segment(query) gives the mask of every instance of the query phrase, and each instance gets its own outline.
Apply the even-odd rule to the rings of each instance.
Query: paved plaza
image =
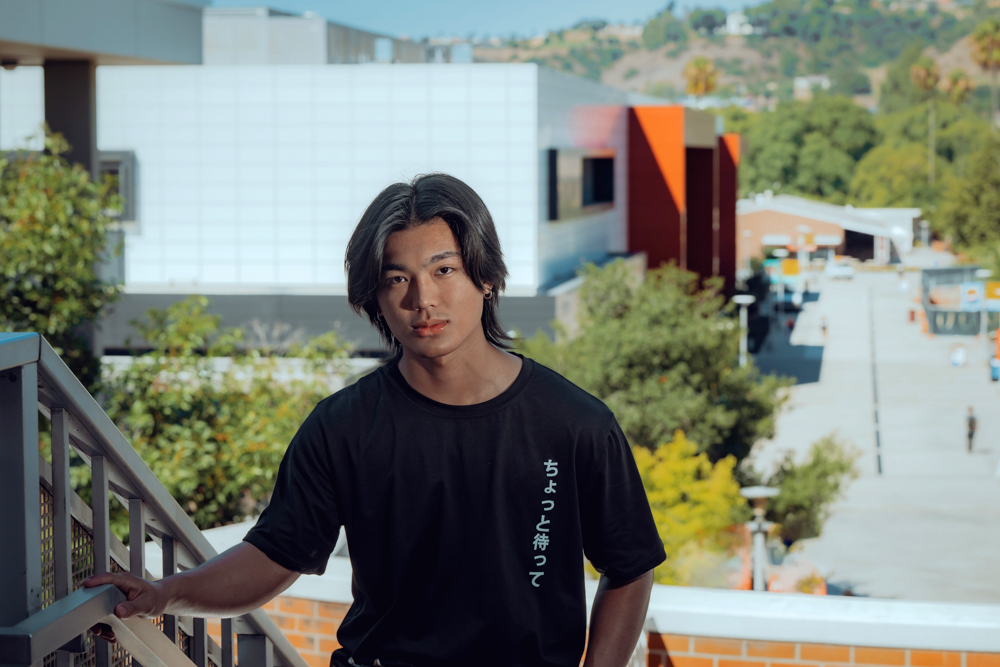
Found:
[[[789,405],[779,419],[777,437],[755,448],[754,465],[766,471],[786,449],[804,456],[812,442],[834,431],[861,451],[861,477],[851,484],[818,538],[802,542],[805,555],[816,564],[835,588],[849,588],[854,594],[885,598],[998,603],[1000,596],[1000,479],[996,476],[1000,452],[1000,384],[989,382],[986,347],[982,339],[929,336],[907,318],[909,309],[914,309],[920,273],[907,273],[908,290],[901,294],[895,273],[860,273],[851,281],[820,281],[820,299],[806,303],[790,335],[774,329],[756,358],[760,367],[798,375],[804,380],[793,388]],[[965,418],[969,406],[974,408],[979,424],[973,454],[966,453]],[[968,363],[963,367],[950,366],[949,354],[957,343],[968,346]],[[876,447],[874,387],[877,391],[880,448]],[[829,324],[825,341],[819,323],[824,316]]]

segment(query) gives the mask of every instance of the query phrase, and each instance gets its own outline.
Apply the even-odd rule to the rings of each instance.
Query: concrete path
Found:
[[[774,339],[774,350],[763,349],[757,358],[762,368],[781,366],[781,358],[822,357],[819,380],[795,386],[788,409],[780,416],[776,438],[755,448],[754,466],[767,471],[786,449],[802,457],[815,440],[834,431],[859,449],[861,474],[836,506],[820,537],[802,542],[804,552],[836,586],[850,588],[855,594],[889,598],[1000,603],[1000,480],[995,475],[1000,457],[1000,385],[989,382],[985,346],[981,339],[927,336],[907,318],[909,308],[919,308],[914,301],[919,274],[908,273],[909,292],[900,294],[896,275],[889,273],[861,273],[851,282],[822,281],[820,300],[805,304],[788,345]],[[966,453],[964,420],[968,406],[974,407],[979,423],[974,453]],[[969,361],[964,368],[951,367],[948,353],[957,343],[967,345]],[[876,446],[874,389],[877,385],[880,448]],[[825,315],[830,329],[825,345],[818,322]],[[823,348],[806,356],[794,348]]]

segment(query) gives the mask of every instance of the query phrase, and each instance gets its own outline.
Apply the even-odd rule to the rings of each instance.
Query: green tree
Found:
[[[886,78],[881,85],[879,95],[879,111],[886,113],[901,111],[921,103],[926,98],[914,85],[910,73],[911,67],[923,56],[924,43],[918,42],[908,47],[889,66],[886,73]]]
[[[711,36],[720,28],[726,25],[726,15],[724,11],[720,9],[696,9],[687,16],[690,27],[694,31],[705,36]]]
[[[859,161],[850,186],[849,199],[859,206],[880,207],[919,207],[927,213],[936,208],[940,187],[928,188],[928,163],[925,146],[915,143],[908,143],[901,146],[883,144],[870,151]]]
[[[776,414],[785,399],[786,380],[761,375],[753,364],[740,368],[737,363],[739,332],[731,316],[718,279],[707,280],[702,290],[697,275],[668,265],[647,273],[640,283],[620,259],[602,268],[591,266],[584,269],[585,281],[580,291],[578,336],[554,342],[543,334],[519,343],[522,352],[562,374],[577,385],[605,401],[614,412],[631,443],[651,449],[668,440],[675,430],[684,430],[714,462],[731,454],[741,461],[756,441],[773,434]]]
[[[854,103],[850,98],[821,95],[808,102],[781,103],[773,112],[762,112],[754,122],[747,124],[748,151],[740,173],[741,189],[748,192],[761,192],[768,189],[826,199],[835,203],[843,202],[847,194],[857,160],[875,145],[878,136],[872,115]]]
[[[995,131],[996,118],[998,109],[997,92],[997,72],[1000,67],[1000,19],[991,18],[977,25],[972,35],[974,46],[972,56],[976,63],[982,68],[990,73],[991,110],[990,123],[991,131]]]
[[[105,370],[106,411],[154,473],[202,529],[229,523],[253,512],[255,504],[265,500],[274,483],[278,465],[294,433],[319,399],[331,392],[327,381],[340,370],[349,348],[331,332],[288,351],[287,358],[276,357],[273,350],[246,349],[241,330],[219,328],[220,317],[208,314],[208,298],[192,297],[162,310],[149,310],[145,321],[132,323],[153,351],[136,357],[123,367]]]
[[[766,484],[780,489],[780,494],[769,503],[767,519],[780,525],[782,539],[788,544],[801,539],[819,536],[829,514],[830,506],[843,495],[845,485],[858,476],[857,465],[858,453],[843,443],[834,434],[823,438],[813,444],[805,461],[797,463],[791,452],[786,453]]]
[[[666,8],[648,21],[644,27],[642,35],[643,44],[647,49],[652,50],[669,43],[674,43],[681,47],[686,46],[688,39],[688,34],[684,23],[673,14],[674,5],[672,1]]]
[[[952,103],[959,107],[966,102],[969,96],[975,89],[975,83],[963,69],[953,69],[943,81],[942,86]]]
[[[63,156],[69,147],[60,135],[45,135],[45,152],[18,151],[8,157],[0,156],[0,256],[4,257],[0,289],[0,331],[35,331],[46,338],[86,386],[93,391],[99,370],[99,362],[91,353],[89,343],[80,331],[81,326],[95,320],[103,308],[118,297],[119,287],[102,280],[96,270],[108,251],[108,228],[112,221],[106,212],[121,205],[119,199],[111,193],[107,183],[95,183],[80,165],[71,165]]]
[[[935,137],[936,122],[935,117],[935,95],[940,77],[939,69],[936,63],[929,57],[921,57],[911,67],[910,72],[911,80],[916,88],[926,95],[928,108],[927,143],[928,175],[928,182],[933,188],[935,177],[935,159],[936,154]]]
[[[683,72],[686,82],[686,92],[700,97],[714,92],[717,84],[717,71],[713,62],[706,57],[698,56],[688,61]]]
[[[951,190],[943,205],[940,220],[943,230],[951,235],[958,248],[975,250],[1000,246],[1000,140],[989,137],[980,151],[971,156],[969,167],[959,185]]]
[[[678,430],[674,433],[672,441],[661,444],[652,450],[641,447],[634,447],[635,460],[649,501],[655,523],[668,559],[656,569],[654,575],[657,583],[674,585],[687,583],[682,561],[686,547],[693,545],[711,550],[720,550],[725,546],[722,539],[724,529],[741,519],[746,510],[746,505],[739,493],[739,485],[733,475],[736,459],[728,456],[714,463]]]

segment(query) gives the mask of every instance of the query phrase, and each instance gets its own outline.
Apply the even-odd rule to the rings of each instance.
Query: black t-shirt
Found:
[[[353,604],[339,628],[337,659],[369,665],[451,665],[578,666],[584,649],[586,618],[583,554],[612,580],[629,580],[657,566],[665,557],[631,451],[611,411],[603,403],[541,365],[525,358],[516,381],[499,396],[479,405],[455,406],[438,403],[410,388],[393,362],[320,402],[296,434],[280,466],[271,502],[245,539],[283,567],[302,573],[323,573],[342,524],[346,528],[353,571]]]

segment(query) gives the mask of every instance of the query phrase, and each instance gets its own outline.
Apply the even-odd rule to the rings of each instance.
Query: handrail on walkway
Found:
[[[137,576],[146,576],[143,544],[148,535],[163,548],[163,576],[195,567],[218,554],[44,337],[34,333],[0,333],[0,509],[2,567],[0,571],[0,664],[40,665],[43,657],[56,653],[56,667],[72,667],[72,654],[83,649],[83,641],[73,641],[98,622],[111,623],[121,646],[143,667],[235,667],[238,646],[240,667],[308,667],[305,661],[261,608],[238,618],[222,620],[222,646],[208,638],[205,618],[180,619],[164,614],[161,629],[146,619],[118,620],[111,612],[122,594],[111,586],[74,591],[74,555],[81,558],[79,539],[74,547],[74,527],[91,537],[93,574],[109,572],[114,562],[108,509],[112,493],[129,511],[128,570]],[[92,525],[85,526],[71,516],[80,513],[80,503],[69,483],[70,447],[92,468]],[[51,421],[52,449],[51,481],[38,454],[38,413]],[[96,640],[94,667],[110,667],[116,662],[113,646]],[[42,529],[42,497],[51,490],[51,528]],[[178,647],[179,629],[188,635],[184,652]],[[52,541],[43,551],[43,537]]]

